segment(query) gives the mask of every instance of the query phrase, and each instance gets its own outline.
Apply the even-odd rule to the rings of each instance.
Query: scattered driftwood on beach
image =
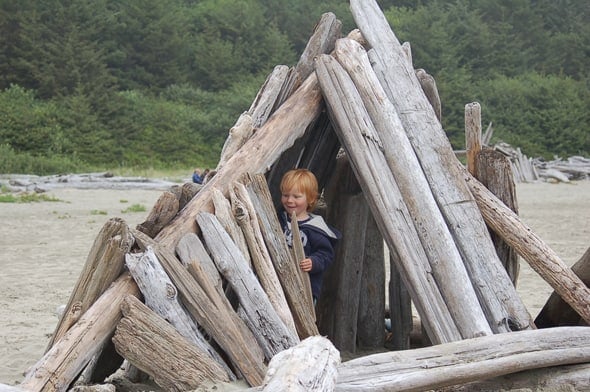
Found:
[[[296,67],[271,74],[253,103],[231,131],[221,163],[201,187],[174,187],[164,192],[145,222],[132,229],[116,218],[107,223],[95,242],[75,289],[45,353],[17,388],[30,391],[65,391],[75,385],[104,384],[122,372],[125,378],[151,383],[156,390],[187,391],[217,382],[243,381],[254,391],[476,390],[481,384],[494,391],[527,374],[531,381],[518,381],[522,387],[532,387],[543,378],[540,369],[566,384],[589,389],[590,343],[590,323],[590,291],[581,279],[586,268],[569,269],[510,209],[514,180],[505,157],[489,153],[482,141],[479,105],[467,104],[468,163],[466,168],[457,160],[440,122],[432,80],[424,93],[425,74],[414,71],[409,46],[400,44],[374,0],[351,0],[351,11],[359,28],[342,39],[339,22],[331,12],[323,15]],[[294,167],[307,167],[315,173],[323,193],[327,221],[338,221],[343,237],[332,269],[328,270],[315,312],[309,300],[306,277],[298,272],[296,257],[287,246],[277,220],[278,182],[286,170]],[[573,326],[566,323],[540,330],[514,288],[519,272],[512,253],[499,249],[512,248],[540,274],[578,315]],[[423,333],[420,348],[410,348],[413,321],[410,298],[417,310]],[[390,252],[391,277],[384,276],[383,243]],[[393,346],[386,347],[385,314],[391,318]],[[391,347],[393,351],[357,357],[361,350],[384,351]],[[385,283],[390,285],[389,309],[384,309]],[[342,362],[341,351],[359,358]]]

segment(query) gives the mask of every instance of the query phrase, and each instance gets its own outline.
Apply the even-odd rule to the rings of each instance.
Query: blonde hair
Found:
[[[314,174],[310,171],[306,169],[292,169],[285,173],[282,178],[280,185],[280,189],[282,193],[286,193],[291,190],[295,189],[305,194],[307,199],[308,204],[307,211],[312,211],[316,205],[318,200],[318,183]]]

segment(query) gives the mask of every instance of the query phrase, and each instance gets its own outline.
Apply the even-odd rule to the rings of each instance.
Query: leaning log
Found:
[[[530,328],[533,322],[531,317],[498,259],[486,226],[477,205],[457,169],[458,163],[449,141],[433,109],[422,90],[413,68],[385,17],[374,0],[350,0],[351,9],[355,22],[371,46],[371,62],[387,95],[395,107],[418,158],[438,204],[459,249],[482,308],[490,326],[494,332],[505,332],[511,330],[504,320],[510,319],[514,321],[513,327],[517,329]]]
[[[121,316],[121,303],[127,295],[136,296],[140,295],[138,287],[128,273],[124,273],[107,289],[81,317],[76,324],[72,326],[32,368],[20,385],[23,389],[31,391],[66,391],[94,355],[98,354],[101,347],[110,339]]]
[[[126,223],[120,218],[111,218],[105,223],[95,239],[83,269],[71,294],[65,310],[56,326],[55,331],[49,341],[46,352],[51,348],[86,311],[119,276],[124,268],[125,256],[133,244],[133,238]]]
[[[336,45],[335,56],[352,80],[362,100],[359,104],[364,105],[371,119],[383,148],[383,153],[389,169],[393,175],[406,205],[440,291],[463,338],[468,338],[490,334],[492,331],[482,310],[460,254],[431,189],[394,106],[387,97],[374,72],[365,50],[356,42],[349,39],[340,39]],[[446,188],[442,187],[441,193],[446,193]]]
[[[339,377],[335,391],[384,391],[389,390],[412,391],[422,391],[440,388],[532,369],[554,366],[584,363],[590,361],[590,328],[582,327],[562,327],[540,330],[530,330],[480,337],[418,349],[369,355],[343,363],[338,369]]]
[[[246,322],[250,327],[260,346],[269,360],[276,354],[281,351],[297,344],[299,340],[295,332],[287,328],[275,311],[266,294],[262,288],[254,273],[235,244],[212,213],[201,212],[196,217],[203,234],[205,242],[219,270],[224,276],[240,299],[240,304],[246,316]]]
[[[584,319],[586,323],[590,323],[590,289],[572,271],[550,247],[536,234],[511,210],[507,207],[492,193],[465,171],[465,178],[475,198],[487,224],[521,255],[538,274],[553,287],[556,292]]]
[[[461,335],[430,272],[430,266],[412,219],[383,153],[383,146],[355,86],[348,75],[332,56],[322,55],[316,61],[316,70],[328,108],[340,140],[348,156],[382,234],[390,249],[396,249],[400,256],[402,275],[408,288],[412,291],[412,297],[433,341],[437,343],[447,342],[460,339]]]
[[[229,374],[227,366],[212,360],[208,352],[193,344],[179,333],[172,325],[134,297],[127,297],[122,304],[122,311],[124,316],[119,323],[113,339],[118,352],[137,368],[150,375],[158,385],[168,391],[183,391],[195,389],[205,381],[210,380],[225,382],[233,380],[233,375]]]

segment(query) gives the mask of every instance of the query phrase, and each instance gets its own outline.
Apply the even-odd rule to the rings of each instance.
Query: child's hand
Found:
[[[312,261],[310,258],[306,258],[300,262],[300,267],[304,272],[308,272],[311,271],[312,267]]]

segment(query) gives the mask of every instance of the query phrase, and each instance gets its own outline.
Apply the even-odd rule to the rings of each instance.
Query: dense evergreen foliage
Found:
[[[242,111],[246,110],[267,74],[278,64],[294,65],[322,13],[330,11],[343,21],[344,33],[355,27],[346,1],[284,0],[23,0],[0,0],[0,172],[22,171],[43,173],[123,166],[166,167],[214,166],[227,132]],[[443,104],[443,125],[456,149],[463,146],[464,105],[475,100],[482,104],[484,126],[493,121],[496,139],[521,147],[528,156],[590,155],[590,82],[587,70],[590,47],[590,2],[561,0],[378,1],[400,40],[411,42],[415,68],[424,68],[436,78]]]

